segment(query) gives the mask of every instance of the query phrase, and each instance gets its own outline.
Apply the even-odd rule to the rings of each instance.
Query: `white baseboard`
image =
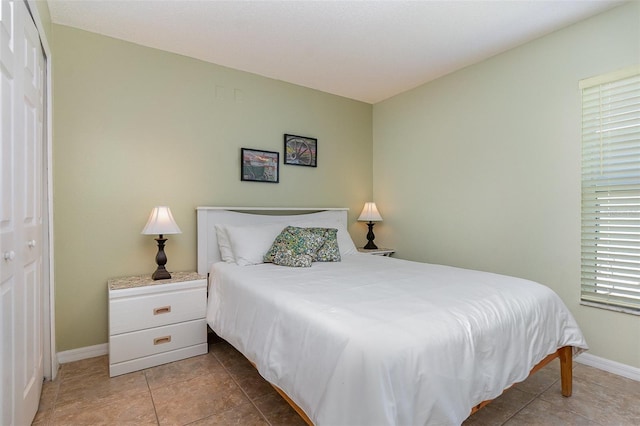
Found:
[[[108,355],[108,343],[79,348],[71,350],[59,352],[57,354],[58,362],[61,364],[72,362],[104,355]]]
[[[634,367],[596,356],[586,353],[582,353],[575,358],[576,362],[618,375],[634,380],[640,381],[640,368]]]

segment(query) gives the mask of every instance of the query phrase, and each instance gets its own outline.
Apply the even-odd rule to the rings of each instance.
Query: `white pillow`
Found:
[[[231,263],[235,263],[235,260],[230,241],[224,225],[216,224],[215,227],[218,245],[221,254],[221,258],[224,262]]]
[[[341,225],[336,226],[338,230],[337,237],[339,248],[340,248],[341,256],[348,255],[357,254],[358,251],[347,229]]]
[[[253,226],[244,226],[224,225],[230,244],[236,264],[243,266],[263,263],[263,258],[273,243],[276,238],[287,225],[284,223],[273,223]]]

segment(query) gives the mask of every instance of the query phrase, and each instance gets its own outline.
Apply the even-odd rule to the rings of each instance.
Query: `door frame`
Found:
[[[24,0],[36,26],[41,42],[45,57],[45,116],[43,156],[43,164],[45,168],[43,175],[44,182],[43,187],[43,236],[47,242],[43,247],[43,310],[42,314],[43,322],[43,366],[45,378],[52,380],[56,378],[59,365],[56,350],[55,327],[54,255],[53,218],[53,174],[52,149],[53,145],[52,118],[52,57],[49,43],[39,11],[36,0]],[[48,9],[48,3],[44,1],[45,5]]]

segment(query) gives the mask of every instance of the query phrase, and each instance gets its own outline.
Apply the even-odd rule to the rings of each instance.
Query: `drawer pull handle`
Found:
[[[168,343],[172,342],[171,341],[171,336],[162,336],[164,337],[155,338],[154,341],[154,345],[158,345]]]
[[[171,311],[171,306],[164,306],[162,307],[154,308],[153,310],[153,314],[156,315],[168,313],[172,312]]]

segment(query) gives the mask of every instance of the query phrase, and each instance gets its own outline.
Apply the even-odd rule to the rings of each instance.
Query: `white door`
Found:
[[[0,203],[0,336],[0,372],[2,376],[0,418],[1,425],[17,425],[30,424],[37,410],[43,379],[43,294],[43,247],[45,242],[43,231],[43,131],[44,109],[44,58],[37,31],[23,0],[10,1],[2,0],[0,8],[0,71],[1,117],[0,134],[2,146],[0,153]]]
[[[3,1],[0,4],[0,63],[1,79],[0,84],[1,110],[0,135],[1,139],[0,203],[0,251],[1,255],[0,282],[0,331],[2,339],[0,353],[0,369],[2,384],[0,391],[1,410],[0,415],[0,425],[14,424],[16,401],[13,369],[15,353],[15,317],[17,310],[15,306],[17,281],[16,266],[16,242],[19,237],[16,231],[17,226],[14,209],[16,194],[16,184],[15,153],[17,144],[13,133],[17,126],[15,114],[16,59],[15,24],[13,17],[13,4]]]

